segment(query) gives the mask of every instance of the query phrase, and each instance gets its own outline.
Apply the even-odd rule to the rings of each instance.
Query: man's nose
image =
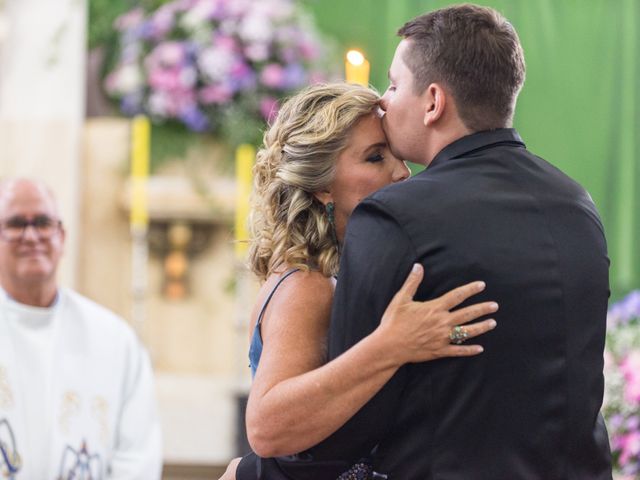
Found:
[[[35,226],[31,224],[27,225],[26,224],[21,240],[24,241],[28,241],[37,242],[40,238]]]
[[[396,169],[394,177],[394,182],[402,181],[408,179],[411,173],[410,170],[404,161],[398,160],[399,165]]]
[[[387,108],[387,94],[385,93],[381,98],[379,102],[379,106],[382,111],[385,112],[386,112]]]

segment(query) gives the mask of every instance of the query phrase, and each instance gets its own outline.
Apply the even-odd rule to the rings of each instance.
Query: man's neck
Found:
[[[435,157],[447,146],[465,136],[474,133],[460,122],[455,124],[450,127],[433,133],[432,140],[425,153],[425,166],[429,166]]]
[[[12,286],[3,284],[2,287],[10,298],[19,303],[26,305],[44,308],[52,306],[55,301],[57,295],[58,289],[55,284],[45,286],[41,284],[31,285]]]

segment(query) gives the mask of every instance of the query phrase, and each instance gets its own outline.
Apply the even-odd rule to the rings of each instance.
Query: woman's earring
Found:
[[[330,202],[325,205],[326,215],[327,213],[327,218],[331,227],[331,234],[339,256],[340,254],[340,245],[338,241],[337,236],[335,221],[335,206],[334,202]]]
[[[325,207],[326,211],[328,220],[333,229],[335,230],[335,206],[334,202],[330,202],[325,205]]]

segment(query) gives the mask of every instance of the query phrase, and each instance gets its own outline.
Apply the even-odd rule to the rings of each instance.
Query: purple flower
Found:
[[[306,80],[306,72],[302,65],[298,63],[290,64],[285,67],[284,74],[284,87],[291,90],[299,88],[305,84]]]
[[[128,116],[133,116],[143,112],[142,103],[143,98],[141,92],[138,92],[122,97],[120,107],[123,113]]]
[[[611,306],[608,313],[608,324],[612,326],[629,323],[634,318],[640,318],[640,290],[636,290],[627,295],[624,299]]]
[[[614,414],[608,421],[608,426],[613,430],[617,430],[623,425],[624,421],[624,416],[620,414]]]
[[[229,82],[235,91],[247,91],[255,89],[257,81],[254,70],[247,64],[241,61],[237,61],[230,70],[230,75]]]
[[[209,126],[209,120],[197,107],[193,106],[188,108],[180,114],[180,119],[186,124],[189,129],[198,132],[203,132],[207,130]]]

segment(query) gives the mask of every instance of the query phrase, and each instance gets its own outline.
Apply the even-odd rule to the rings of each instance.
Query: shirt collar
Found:
[[[475,133],[465,136],[449,144],[436,155],[433,160],[427,168],[431,168],[436,165],[472,152],[481,149],[498,144],[511,144],[519,147],[526,148],[525,144],[515,129],[511,128],[504,128],[502,129],[488,130]]]

